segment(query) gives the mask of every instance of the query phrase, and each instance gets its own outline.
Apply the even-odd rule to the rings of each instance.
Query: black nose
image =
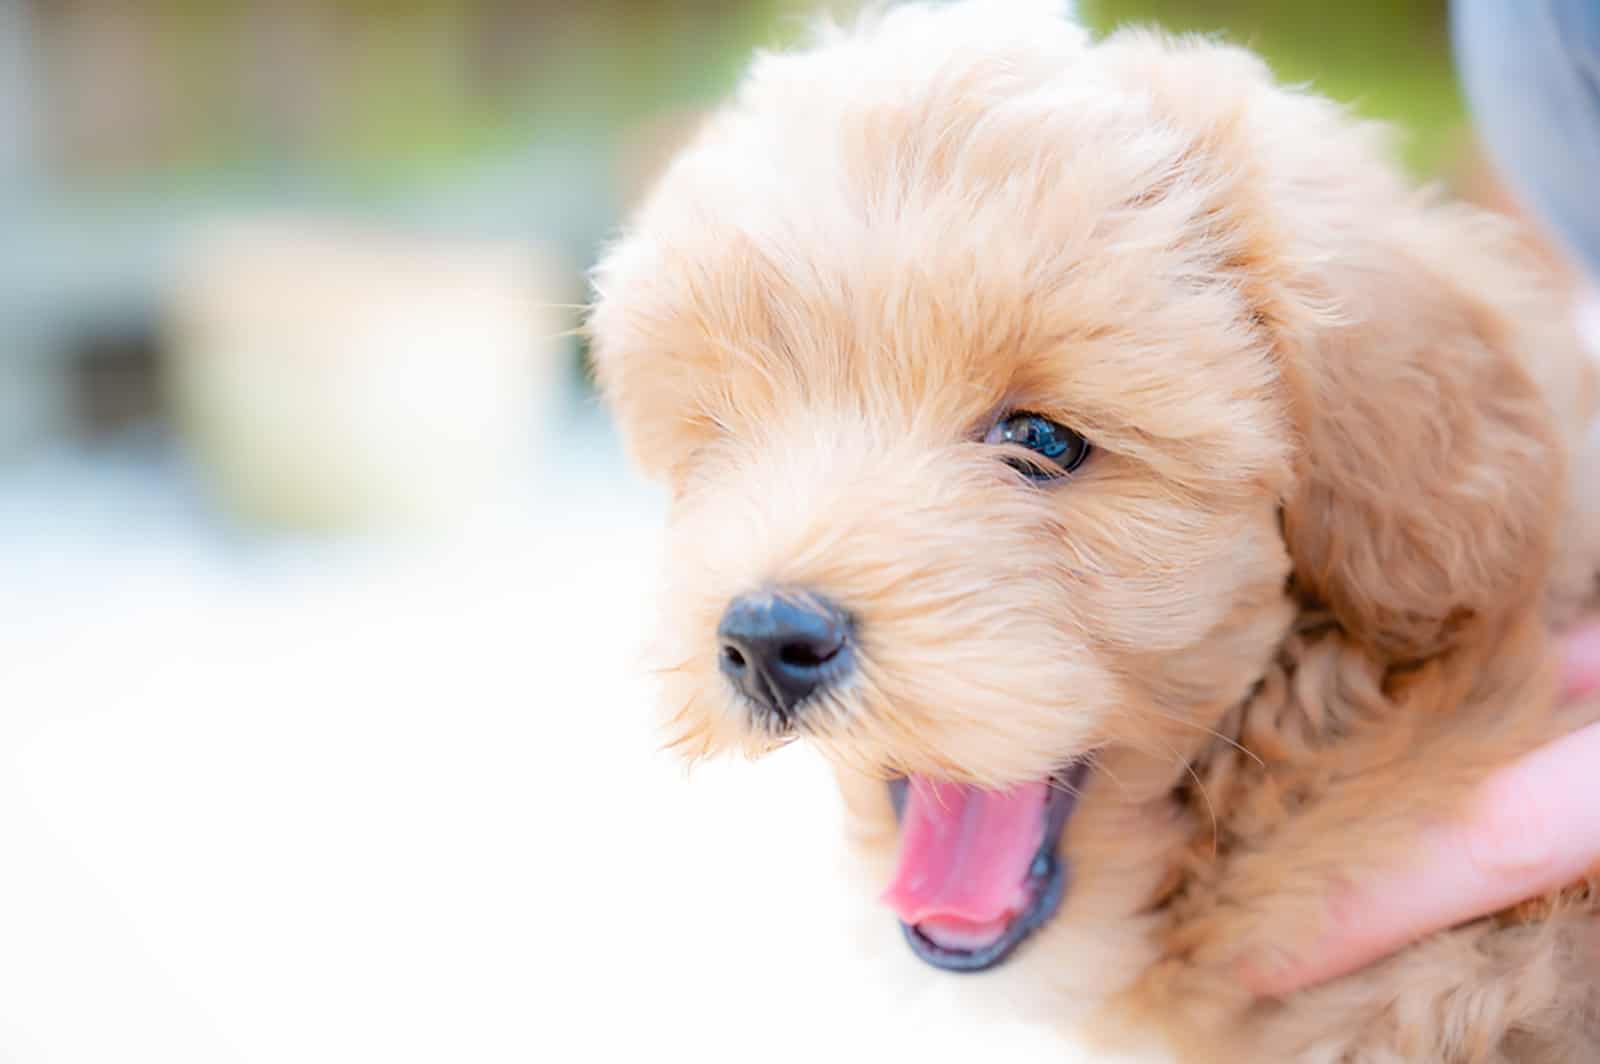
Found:
[[[773,712],[786,723],[803,701],[846,676],[850,669],[849,621],[842,611],[816,596],[805,594],[788,595],[768,592],[736,598],[728,607],[719,626],[721,669],[737,688],[757,705]]]

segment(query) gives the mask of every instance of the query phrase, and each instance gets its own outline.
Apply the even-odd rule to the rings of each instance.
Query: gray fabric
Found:
[[[1452,0],[1452,33],[1459,73],[1476,127],[1496,166],[1522,200],[1571,248],[1593,277],[1600,277],[1600,0]]]

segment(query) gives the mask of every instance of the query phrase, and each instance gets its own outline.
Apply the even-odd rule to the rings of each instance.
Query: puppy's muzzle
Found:
[[[739,597],[729,605],[718,628],[721,671],[758,712],[765,712],[785,726],[791,725],[807,701],[843,680],[853,668],[850,621],[846,613],[814,594],[768,591]]]

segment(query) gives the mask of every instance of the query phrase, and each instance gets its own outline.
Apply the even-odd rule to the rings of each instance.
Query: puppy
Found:
[[[1375,129],[1316,97],[1274,86],[1262,62],[1235,48],[1126,31],[1095,44],[1047,3],[900,6],[793,54],[761,57],[734,98],[675,161],[597,271],[590,324],[599,381],[640,465],[672,489],[662,694],[672,744],[692,758],[809,742],[835,766],[858,846],[915,958],[949,972],[995,970],[972,988],[1131,1044],[1152,1035],[1183,1060],[1600,1060],[1600,958],[1577,903],[1467,924],[1321,989],[1259,1003],[1238,988],[1237,965],[1291,955],[1314,941],[1333,885],[1402,858],[1422,824],[1452,811],[1490,770],[1586,718],[1556,712],[1551,627],[1590,597],[1599,541],[1565,474],[1597,398],[1590,369],[1513,232],[1486,214],[1440,204],[1406,184]]]

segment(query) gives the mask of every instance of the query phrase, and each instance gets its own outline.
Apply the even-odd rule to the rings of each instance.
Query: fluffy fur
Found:
[[[1153,1017],[1186,1060],[1579,1060],[1600,1057],[1596,954],[1570,909],[1529,922],[1478,921],[1321,989],[1259,1004],[1237,989],[1233,966],[1248,953],[1292,954],[1315,938],[1332,884],[1398,857],[1424,821],[1449,812],[1486,772],[1559,731],[1548,620],[1569,617],[1592,591],[1596,544],[1588,509],[1568,493],[1565,469],[1595,405],[1595,383],[1524,245],[1489,215],[1439,203],[1404,182],[1376,130],[1318,97],[1277,87],[1253,55],[1213,43],[1126,31],[1094,44],[1049,3],[896,7],[796,54],[767,56],[675,162],[599,269],[591,325],[599,379],[639,463],[673,489],[662,675],[671,741],[690,756],[767,750],[791,737],[763,731],[718,675],[715,629],[730,598],[763,585],[811,588],[847,606],[859,625],[856,678],[803,717],[797,731],[835,764],[863,857],[884,878],[896,840],[883,778],[906,771],[996,787],[1038,778],[1087,751],[1097,764],[1062,844],[1075,878],[1061,913],[987,987],[1023,988],[1053,1016],[1078,1016],[1090,1001],[1108,1038],[1123,1040]],[[1097,451],[1068,481],[1034,487],[978,440],[1007,409],[1039,411],[1086,434]]]

